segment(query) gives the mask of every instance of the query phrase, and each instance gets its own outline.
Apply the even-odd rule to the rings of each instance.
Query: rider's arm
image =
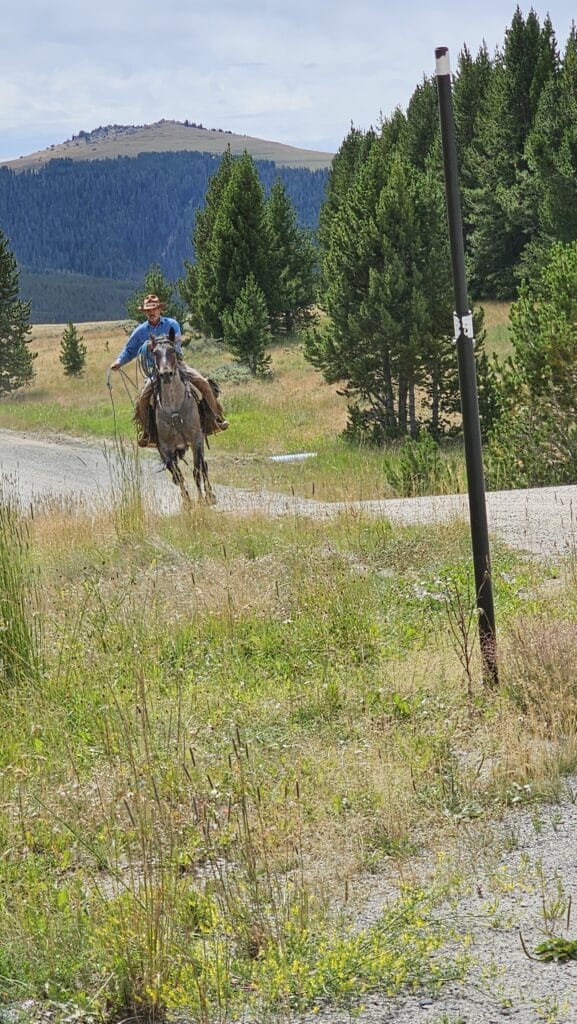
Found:
[[[146,322],[137,326],[128,339],[124,347],[111,366],[112,369],[117,369],[129,362],[136,357],[141,346],[149,337],[148,325]]]

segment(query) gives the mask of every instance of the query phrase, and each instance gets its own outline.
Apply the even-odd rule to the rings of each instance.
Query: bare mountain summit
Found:
[[[302,167],[314,170],[329,167],[334,154],[297,148],[283,144],[220,130],[209,129],[187,122],[162,120],[154,124],[138,126],[111,125],[88,132],[83,131],[69,140],[12,161],[7,161],[2,165],[14,170],[21,170],[38,168],[53,159],[68,158],[75,160],[98,160],[115,158],[119,156],[135,157],[142,152],[174,152],[191,151],[222,154],[229,145],[233,155],[241,155],[245,150],[256,160],[268,160],[287,167]]]

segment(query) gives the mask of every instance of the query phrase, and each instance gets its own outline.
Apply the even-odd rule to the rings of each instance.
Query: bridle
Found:
[[[183,380],[184,388],[184,393],[182,401],[178,409],[169,412],[164,409],[161,399],[161,393],[162,375],[156,357],[157,350],[162,347],[171,351],[174,356],[174,361],[170,363],[170,380],[173,380],[177,375],[180,377],[176,350],[170,341],[162,341],[153,346],[153,353],[155,357],[155,375],[159,383],[159,392],[156,399],[158,412],[164,421],[170,423],[177,432],[181,432],[184,422],[182,412],[187,400],[191,396],[186,384]],[[164,359],[166,359],[166,350],[164,354]],[[164,383],[169,383],[168,378]]]

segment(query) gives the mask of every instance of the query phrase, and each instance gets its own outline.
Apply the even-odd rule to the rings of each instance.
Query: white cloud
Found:
[[[314,148],[337,149],[351,122],[365,128],[400,105],[405,107],[416,84],[434,69],[434,48],[448,44],[454,65],[464,41],[475,53],[484,37],[491,51],[501,43],[514,12],[516,0],[506,10],[501,0],[441,0],[436,7],[422,0],[407,0],[404,4],[387,0],[332,0],[332,4],[308,0],[178,0],[103,0],[86,8],[75,0],[19,0],[3,25],[3,59],[0,68],[0,159],[62,140],[73,133],[110,123],[148,123],[162,118],[193,119],[205,124]],[[549,9],[561,45],[566,41],[573,13],[568,0],[532,3],[542,20]]]

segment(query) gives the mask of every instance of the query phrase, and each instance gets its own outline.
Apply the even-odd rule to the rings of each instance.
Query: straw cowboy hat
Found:
[[[139,307],[139,311],[148,312],[158,308],[159,309],[163,309],[165,304],[161,301],[157,295],[153,294],[148,294],[144,299],[141,306]]]

